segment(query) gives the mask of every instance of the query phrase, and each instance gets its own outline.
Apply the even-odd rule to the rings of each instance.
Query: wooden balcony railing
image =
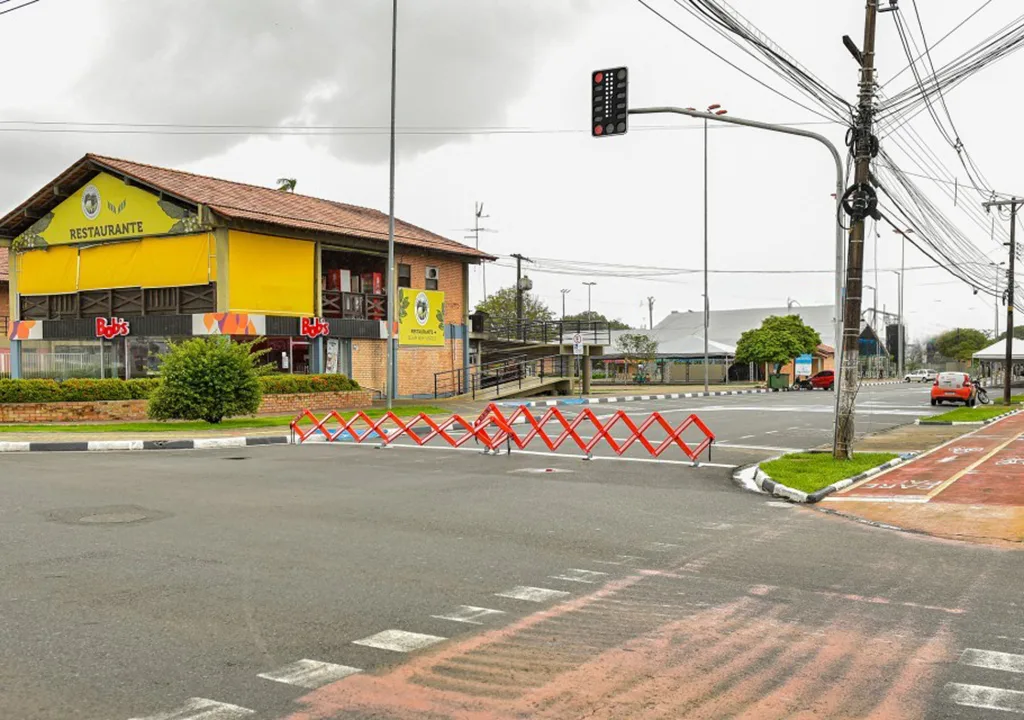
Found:
[[[323,317],[350,319],[381,320],[386,320],[387,304],[387,295],[379,295],[355,293],[324,290],[323,295]]]

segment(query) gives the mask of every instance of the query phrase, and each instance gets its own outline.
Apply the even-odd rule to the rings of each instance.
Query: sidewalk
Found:
[[[850,487],[824,500],[822,507],[869,520],[944,537],[1020,546],[1024,541],[1024,415],[1014,415],[993,424],[955,438],[909,462]]]

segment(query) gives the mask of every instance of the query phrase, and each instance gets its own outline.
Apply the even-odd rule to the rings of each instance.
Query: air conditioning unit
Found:
[[[431,267],[426,267],[425,275],[427,280],[435,280],[435,281],[439,279],[439,271],[437,267]]]

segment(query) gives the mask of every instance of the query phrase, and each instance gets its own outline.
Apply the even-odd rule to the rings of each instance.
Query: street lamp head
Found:
[[[721,106],[721,105],[716,103],[708,106],[707,110],[710,112],[714,111],[722,107]]]

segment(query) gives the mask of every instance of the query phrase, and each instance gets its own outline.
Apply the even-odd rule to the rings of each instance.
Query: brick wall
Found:
[[[9,282],[0,279],[0,318],[8,318],[10,313],[9,290]],[[2,327],[6,324],[0,320],[0,327]]]
[[[352,339],[352,379],[359,383],[361,387],[383,391],[386,379],[386,340]]]
[[[445,293],[445,318],[447,323],[460,325],[465,322],[463,296],[463,263],[457,259],[450,259],[445,256],[424,254],[401,248],[396,248],[396,263],[411,265],[411,289],[425,289],[425,271],[427,266],[438,267],[439,273],[438,290]]]
[[[145,400],[123,401],[72,402],[60,403],[20,403],[0,404],[0,423],[43,423],[101,421],[139,421],[147,419]],[[303,409],[320,410],[334,410],[364,408],[372,405],[372,392],[365,390],[350,392],[331,392],[304,394],[264,395],[259,414],[299,414]]]

